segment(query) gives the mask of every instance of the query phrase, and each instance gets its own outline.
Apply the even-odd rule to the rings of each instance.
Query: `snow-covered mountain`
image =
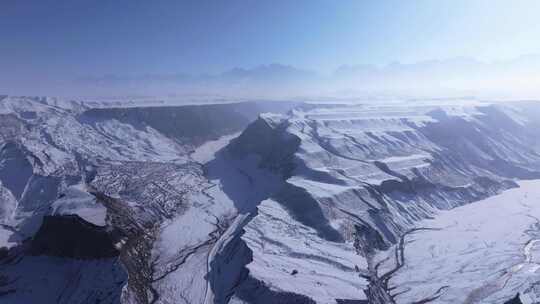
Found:
[[[533,204],[540,194],[536,179],[540,179],[540,104],[531,101],[500,104],[465,101],[428,101],[351,104],[318,104],[283,102],[252,102],[180,106],[111,105],[43,98],[0,96],[0,248],[0,302],[11,303],[477,303],[504,303],[519,294],[524,304],[540,300],[535,291],[540,279],[536,273],[537,237],[540,231],[534,219],[540,212]]]

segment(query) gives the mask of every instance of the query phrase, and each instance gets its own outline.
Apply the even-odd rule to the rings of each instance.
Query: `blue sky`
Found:
[[[280,63],[324,73],[329,73],[341,65],[369,64],[384,65],[395,61],[407,63],[464,56],[486,61],[511,59],[525,54],[540,53],[540,1],[458,0],[377,1],[343,0],[338,1],[308,0],[274,0],[270,1],[252,0],[141,1],[135,0],[2,0],[0,4],[0,66],[2,70],[0,82],[22,87],[25,80],[45,81],[110,74],[123,75],[188,73],[193,74],[217,73],[236,67],[252,67],[263,64]]]

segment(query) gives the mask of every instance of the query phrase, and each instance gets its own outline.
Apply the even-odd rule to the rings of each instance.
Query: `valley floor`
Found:
[[[440,303],[495,303],[500,304],[520,293],[523,304],[536,303],[540,296],[540,180],[520,181],[520,187],[506,191],[496,196],[452,210],[442,212],[434,219],[418,222],[418,227],[438,228],[435,230],[422,230],[408,235],[405,240],[405,266],[390,280],[390,286],[399,286],[395,293],[404,292],[395,298],[398,303],[410,303],[430,296],[443,288],[442,296],[433,302]],[[389,259],[384,267],[391,268],[393,259]],[[384,254],[394,254],[392,250]]]

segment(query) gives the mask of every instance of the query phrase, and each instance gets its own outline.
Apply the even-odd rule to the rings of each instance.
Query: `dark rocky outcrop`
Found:
[[[251,277],[248,277],[236,291],[235,295],[247,303],[270,304],[315,304],[316,302],[312,299],[304,295],[288,292],[280,292],[272,290],[262,282]]]
[[[370,303],[366,300],[359,300],[341,299],[336,299],[337,304],[368,304]]]
[[[104,227],[97,226],[87,222],[75,215],[65,215],[61,216],[45,216],[42,225],[32,240],[30,250],[30,255],[42,255],[81,259],[90,259],[109,258],[118,256],[119,252],[114,246],[113,241]]]
[[[519,296],[519,292],[515,297],[510,300],[506,301],[504,304],[522,304],[522,302]]]

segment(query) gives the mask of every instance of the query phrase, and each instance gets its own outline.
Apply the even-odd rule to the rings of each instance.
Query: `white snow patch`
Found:
[[[85,185],[79,184],[67,188],[64,192],[63,197],[55,201],[51,206],[53,215],[71,215],[69,214],[77,215],[88,222],[98,226],[106,226],[106,218],[107,210],[102,204],[98,203],[94,196],[85,191],[84,186]]]
[[[271,290],[307,295],[318,303],[335,303],[335,299],[365,299],[362,289],[366,286],[366,282],[360,278],[355,270],[355,265],[365,268],[365,260],[356,254],[351,243],[337,243],[326,241],[320,238],[315,230],[300,223],[293,219],[285,209],[275,201],[269,199],[262,202],[258,208],[258,214],[245,228],[245,233],[242,238],[253,252],[253,261],[247,265],[251,276],[263,281]]]
[[[513,297],[519,292],[523,293],[532,282],[540,280],[539,242],[540,238],[540,226],[537,219],[540,215],[540,180],[519,182],[520,188],[509,190],[499,195],[474,203],[440,213],[435,219],[422,221],[416,226],[440,228],[442,230],[417,232],[410,236],[405,250],[406,264],[391,281],[391,286],[399,286],[399,290],[411,289],[397,298],[399,302],[410,302],[430,295],[442,286],[449,285],[448,290],[436,303],[487,303],[500,304]],[[531,295],[525,294],[522,299]]]

